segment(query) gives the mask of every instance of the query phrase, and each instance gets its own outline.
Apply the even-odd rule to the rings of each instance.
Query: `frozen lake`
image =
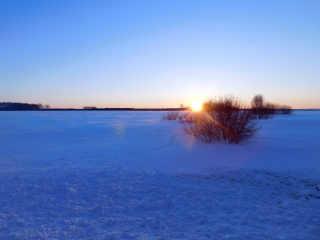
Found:
[[[205,144],[183,133],[178,121],[162,121],[162,112],[120,112],[82,111],[70,112],[0,112],[0,239],[316,239],[320,237],[320,111],[297,111],[291,116],[280,115],[268,120],[261,120],[262,129],[254,138],[240,145]]]

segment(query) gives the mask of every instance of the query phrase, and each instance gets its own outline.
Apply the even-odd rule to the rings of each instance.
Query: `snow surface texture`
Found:
[[[183,134],[177,121],[162,121],[160,112],[0,112],[0,239],[224,239],[320,239],[320,112],[297,112],[291,116],[277,116],[273,119],[261,121],[262,129],[256,137],[242,145],[205,144]]]

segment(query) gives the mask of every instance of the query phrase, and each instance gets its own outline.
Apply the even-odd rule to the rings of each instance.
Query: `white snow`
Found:
[[[0,112],[0,239],[275,239],[320,239],[320,111],[297,111],[291,116],[277,116],[273,119],[261,121],[262,128],[256,137],[241,145],[209,144],[202,143],[183,133],[178,121],[161,121],[162,112],[102,112],[98,111],[52,112]]]

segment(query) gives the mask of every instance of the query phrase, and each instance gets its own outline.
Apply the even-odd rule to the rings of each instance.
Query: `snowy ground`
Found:
[[[320,111],[298,111],[292,116],[277,116],[273,119],[261,121],[262,129],[256,137],[242,145],[205,144],[183,134],[177,121],[162,121],[160,112],[0,112],[0,239],[206,239],[320,239]]]

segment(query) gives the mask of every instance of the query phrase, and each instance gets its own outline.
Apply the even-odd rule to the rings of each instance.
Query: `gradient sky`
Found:
[[[69,1],[65,0],[43,1],[13,1],[0,0],[0,102],[20,102],[48,104],[52,107],[71,108],[81,108],[85,106],[108,107],[177,107],[181,104],[189,105],[195,99],[205,99],[230,93],[249,103],[255,94],[262,93],[267,101],[290,105],[294,108],[320,108],[320,1],[316,0],[233,1],[229,0],[211,1],[166,0],[106,1]]]

